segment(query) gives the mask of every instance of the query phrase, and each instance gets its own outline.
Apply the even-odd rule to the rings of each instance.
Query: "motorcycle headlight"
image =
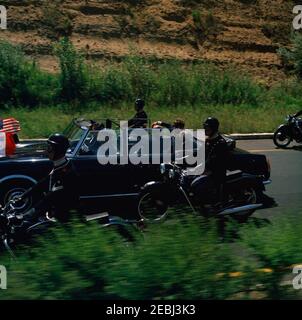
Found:
[[[169,172],[169,178],[172,179],[173,179],[175,175],[175,171],[172,169],[170,169]]]
[[[166,165],[164,164],[160,164],[160,170],[161,174],[164,174],[166,171]]]

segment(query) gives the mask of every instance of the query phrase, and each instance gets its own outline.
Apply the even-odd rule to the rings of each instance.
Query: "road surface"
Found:
[[[274,198],[278,205],[278,207],[258,211],[255,215],[257,217],[273,219],[280,216],[289,213],[302,214],[302,145],[292,144],[287,150],[278,149],[275,147],[272,140],[252,140],[248,141],[237,141],[237,147],[248,151],[252,153],[265,154],[270,159],[272,174],[271,173],[272,184],[268,186],[266,194]]]

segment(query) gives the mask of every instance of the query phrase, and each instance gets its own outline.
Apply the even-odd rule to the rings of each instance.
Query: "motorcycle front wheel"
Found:
[[[147,222],[159,222],[163,220],[167,217],[168,211],[169,206],[164,196],[159,193],[161,192],[154,192],[156,193],[149,192],[145,192],[140,198],[138,206],[138,212],[141,218],[142,219]]]
[[[275,145],[280,148],[286,148],[292,141],[292,139],[288,134],[285,129],[286,128],[280,128],[275,132],[273,140]]]

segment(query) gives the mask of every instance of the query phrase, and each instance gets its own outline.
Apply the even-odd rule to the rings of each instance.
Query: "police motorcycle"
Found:
[[[4,248],[8,251],[13,258],[15,258],[14,250],[15,246],[19,244],[28,242],[33,234],[37,234],[41,233],[50,227],[50,226],[55,223],[51,220],[46,218],[41,218],[33,220],[26,216],[21,213],[17,208],[18,207],[16,199],[11,199],[3,206],[5,207],[0,207],[0,239],[2,244],[2,248],[0,250]]]
[[[238,170],[227,174],[226,182],[222,185],[220,191],[215,188],[210,188],[205,191],[199,188],[203,184],[203,180],[208,178],[204,176],[187,175],[187,169],[184,169],[175,162],[169,163],[161,163],[160,168],[162,177],[162,181],[149,181],[142,189],[138,206],[138,213],[143,220],[151,222],[158,222],[164,220],[167,216],[169,212],[169,208],[179,204],[184,204],[189,206],[194,213],[199,213],[206,217],[214,216],[220,218],[230,217],[235,219],[239,222],[244,222],[258,209],[263,207],[261,200],[266,184],[270,183],[270,180],[266,180],[259,176],[242,172]],[[218,197],[222,198],[217,201]],[[217,196],[220,192],[221,196]]]
[[[298,143],[302,143],[302,119],[299,118],[293,115],[288,115],[285,120],[287,122],[281,125],[280,125],[274,134],[273,140],[275,145],[280,148],[286,148],[291,142],[295,141]]]
[[[31,244],[35,236],[41,236],[52,227],[56,226],[57,222],[54,218],[50,218],[47,213],[43,216],[34,218],[24,213],[18,209],[18,203],[21,197],[17,197],[8,201],[2,208],[0,205],[0,252],[4,249],[10,254],[13,259],[16,259],[15,248],[20,244]],[[109,228],[119,233],[124,241],[134,241],[133,231],[141,230],[142,224],[136,220],[126,220],[115,216],[111,216],[106,212],[90,216],[84,217],[84,221],[88,223],[91,221],[96,221],[100,224],[101,228]]]

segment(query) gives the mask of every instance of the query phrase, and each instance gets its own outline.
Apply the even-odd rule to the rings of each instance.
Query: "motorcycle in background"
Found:
[[[296,117],[292,115],[288,115],[285,120],[286,120],[286,123],[281,125],[274,134],[274,136],[273,140],[275,145],[280,148],[286,148],[291,142],[295,141],[298,143],[302,143],[302,119]]]

